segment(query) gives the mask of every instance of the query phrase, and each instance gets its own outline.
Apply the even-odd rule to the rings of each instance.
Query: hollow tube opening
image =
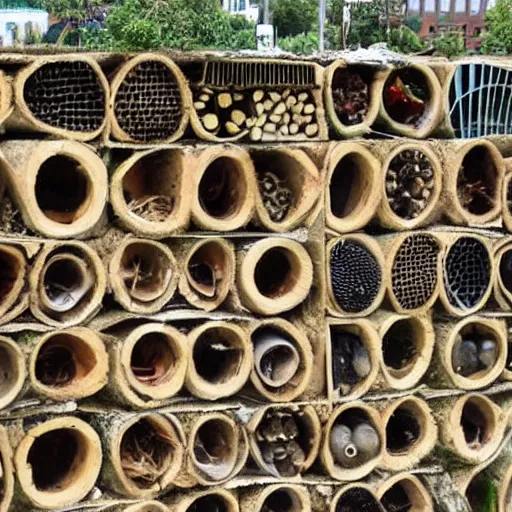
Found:
[[[25,272],[21,261],[10,252],[0,249],[0,304],[6,300],[13,290],[17,282],[20,278],[20,274]]]
[[[213,511],[218,512],[229,512],[230,508],[229,506],[221,495],[213,494],[208,495],[199,497],[187,508],[187,512],[209,512]]]
[[[468,448],[472,450],[480,450],[491,438],[495,428],[493,414],[488,404],[474,399],[470,399],[464,404],[460,419],[460,425]]]
[[[373,512],[380,512],[383,511],[376,497],[367,489],[360,487],[352,487],[346,491],[339,497],[336,505],[335,512],[342,512],[354,510],[356,511]]]
[[[398,406],[388,420],[386,427],[386,447],[388,452],[393,455],[398,455],[407,453],[419,441],[422,436],[422,428],[420,420],[422,415],[422,411],[412,403],[405,403]]]
[[[260,258],[256,265],[254,273],[254,280],[259,292],[267,298],[276,299],[290,292],[293,288],[295,284],[295,274],[298,270],[299,263],[296,256],[288,249],[280,247],[278,248],[270,248]]]
[[[237,214],[244,199],[248,191],[247,184],[240,167],[237,161],[229,157],[219,157],[209,164],[209,165],[202,175],[197,192],[201,206],[206,213],[212,217],[220,219],[225,219]]]
[[[282,488],[274,491],[268,496],[266,498],[261,508],[256,512],[302,512],[301,503],[300,499],[292,489]]]
[[[392,324],[383,337],[382,350],[384,363],[388,371],[393,377],[398,378],[405,376],[412,368],[420,355],[421,349],[421,344],[419,327],[414,318],[407,318],[398,320]]]
[[[18,358],[13,349],[9,345],[3,344],[0,340],[0,403],[7,397],[8,397],[16,386],[19,386],[19,382],[21,378]]]

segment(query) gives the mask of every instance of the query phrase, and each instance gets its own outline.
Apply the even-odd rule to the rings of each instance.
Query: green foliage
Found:
[[[482,49],[485,53],[508,55],[512,53],[512,0],[497,0],[496,5],[486,13],[487,32],[484,36],[483,40]]]
[[[309,32],[310,33],[287,37],[278,39],[278,45],[282,50],[298,54],[310,54],[318,50],[318,37],[317,33]]]
[[[270,6],[273,23],[277,31],[278,37],[284,37],[296,35],[309,32],[318,19],[318,0],[270,0]]]
[[[398,28],[392,28],[391,31],[388,45],[391,50],[403,53],[413,53],[421,51],[425,48],[425,44],[420,40],[419,36],[408,27],[404,25]]]
[[[84,0],[36,0],[37,5],[50,13],[59,18],[64,19],[72,18],[78,20],[84,20],[90,15],[86,7],[88,5],[89,9],[93,9],[102,5],[103,4],[102,0],[88,0],[88,2]]]
[[[437,54],[450,58],[460,56],[465,53],[465,43],[463,35],[459,32],[449,32],[436,36],[433,40],[433,45]]]
[[[421,17],[419,16],[412,16],[414,17],[407,18],[405,21],[405,25],[411,29],[411,30],[417,34],[418,34],[421,28],[422,22]]]
[[[254,48],[256,44],[254,24],[223,12],[217,0],[125,0],[124,4],[112,8],[107,17],[104,30],[85,30],[82,39],[85,46],[92,49],[104,49],[128,51],[154,50],[163,48],[194,49],[204,48],[227,49]]]
[[[374,0],[373,2],[367,3],[353,4],[351,11],[351,24],[347,42],[349,46],[360,45],[364,48],[376,43],[386,41],[386,33],[385,28],[382,24],[380,19],[383,12],[385,12],[385,4],[384,0]]]

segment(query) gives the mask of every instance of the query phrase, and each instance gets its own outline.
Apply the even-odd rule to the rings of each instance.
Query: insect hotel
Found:
[[[387,52],[357,51],[300,59],[217,53],[165,54],[0,54],[0,194],[0,511],[183,512],[506,512],[512,510],[511,418],[512,358],[509,330],[512,319],[512,143],[512,70],[508,61],[407,59]]]

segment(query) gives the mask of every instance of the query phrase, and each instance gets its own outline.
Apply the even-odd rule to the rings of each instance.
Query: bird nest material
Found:
[[[173,440],[169,437],[162,430],[157,428],[148,419],[141,419],[127,430],[123,436],[120,449],[121,464],[126,476],[136,483],[139,487],[144,488],[150,487],[159,481],[167,471],[171,462],[173,450]]]
[[[434,174],[434,169],[431,162],[425,154],[419,150],[412,149],[403,151],[393,158],[388,167],[386,174],[386,185],[385,185],[387,200],[391,208],[396,215],[407,220],[417,218],[426,208],[430,202],[435,187]]]
[[[69,385],[76,375],[76,366],[74,357],[72,352],[65,347],[52,345],[47,347],[43,346],[38,355],[36,363],[36,377],[38,381],[47,386],[58,387]]]
[[[147,195],[136,199],[131,199],[128,203],[128,209],[142,219],[152,222],[163,222],[172,214],[174,207],[174,198],[162,195]]]
[[[330,270],[332,291],[336,302],[342,310],[351,313],[359,313],[369,308],[377,298],[382,280],[382,271],[377,260],[369,250],[359,243],[351,241],[340,241],[332,247],[330,257]]]
[[[344,68],[338,68],[335,72],[332,81],[331,89],[335,112],[342,124],[349,126],[359,124],[363,122],[369,110],[370,98],[369,87],[358,72],[352,69]]]
[[[159,333],[150,333],[142,337],[134,346],[131,356],[131,370],[138,381],[149,386],[158,386],[164,383],[168,378],[173,366],[174,358],[169,346],[164,338],[165,336]]]

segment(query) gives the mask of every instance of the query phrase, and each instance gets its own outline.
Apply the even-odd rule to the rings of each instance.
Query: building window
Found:
[[[443,13],[448,13],[450,12],[450,8],[451,0],[440,0],[440,12]]]
[[[408,12],[420,13],[420,0],[408,0]]]
[[[455,12],[458,13],[462,13],[466,12],[466,0],[456,0],[455,3]]]
[[[244,11],[246,8],[246,0],[239,0],[239,9],[240,11]]]
[[[434,13],[435,11],[435,0],[425,0],[425,12],[428,13]]]
[[[473,15],[479,14],[481,7],[481,0],[470,0],[470,14]]]

